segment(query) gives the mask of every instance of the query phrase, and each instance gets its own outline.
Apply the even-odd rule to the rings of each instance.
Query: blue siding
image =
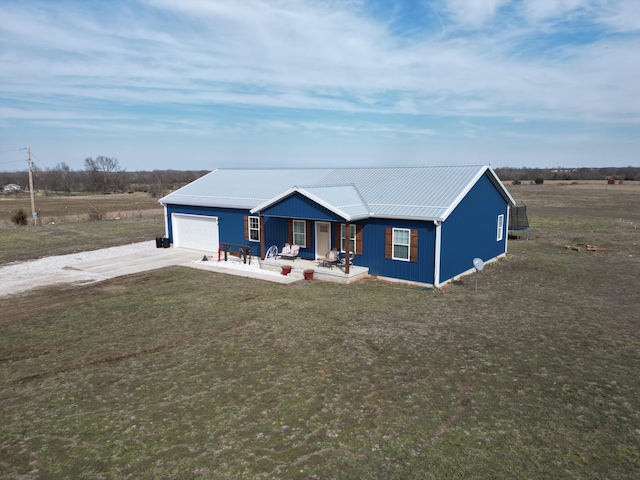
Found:
[[[265,228],[265,249],[268,249],[272,245],[276,245],[280,251],[284,244],[288,242],[288,225],[289,219],[277,217],[263,217]],[[314,222],[311,222],[311,229],[307,233],[307,243],[306,247],[300,249],[299,256],[300,258],[315,259],[315,226]]]
[[[272,245],[276,245],[280,251],[283,245],[288,241],[287,237],[288,233],[288,220],[281,218],[265,218],[263,217],[265,237],[265,249],[268,249]]]
[[[473,258],[478,257],[486,261],[505,253],[507,232],[506,227],[507,212],[508,204],[485,173],[478,181],[442,225],[441,242],[441,260],[440,283],[451,279],[473,267]],[[497,241],[497,219],[500,214],[504,214],[505,223],[502,241]]]
[[[299,219],[326,221],[344,222],[344,219],[331,211],[319,205],[305,196],[298,193],[294,193],[288,197],[267,208],[260,212],[261,215],[272,217],[282,217]]]
[[[260,254],[260,242],[251,242],[244,238],[244,218],[251,215],[248,210],[224,208],[177,205],[168,204],[166,207],[168,230],[168,237],[173,243],[173,227],[171,223],[171,214],[176,213],[218,217],[219,239],[220,243],[249,244],[253,245],[252,254],[256,256]],[[285,237],[286,235],[286,225],[285,227]]]
[[[369,267],[369,274],[374,275],[395,278],[410,281],[432,284],[434,283],[435,227],[432,222],[379,219],[371,219],[362,224],[362,256],[357,256],[354,263]],[[418,262],[409,262],[385,258],[385,229],[394,227],[418,230]]]

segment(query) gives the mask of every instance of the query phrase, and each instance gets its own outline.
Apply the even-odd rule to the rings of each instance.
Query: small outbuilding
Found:
[[[486,164],[456,166],[395,167],[383,168],[261,169],[217,169],[159,200],[165,209],[166,235],[175,246],[217,253],[220,243],[252,245],[252,254],[263,258],[270,245],[298,244],[299,256],[311,260],[324,258],[331,249],[350,254],[354,265],[367,267],[370,275],[434,286],[439,286],[473,270],[474,257],[490,262],[506,255],[509,209],[515,202],[492,168]]]
[[[6,193],[14,193],[22,191],[20,185],[16,184],[8,184],[3,187],[3,191]]]

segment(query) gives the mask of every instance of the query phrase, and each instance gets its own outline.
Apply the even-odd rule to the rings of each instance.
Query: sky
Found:
[[[164,169],[209,170],[217,168],[334,167],[488,164],[496,167],[576,167],[640,166],[640,0],[15,0],[0,0],[0,171],[26,170],[26,145],[38,169],[53,168],[63,162],[75,170],[84,169],[84,158],[103,156],[117,159],[121,168],[128,171]]]

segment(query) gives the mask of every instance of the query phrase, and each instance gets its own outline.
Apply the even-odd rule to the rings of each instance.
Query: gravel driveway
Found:
[[[83,263],[120,257],[152,250],[156,247],[155,241],[150,241],[92,251],[81,252],[73,254],[47,257],[35,260],[10,264],[0,267],[0,295],[7,295],[24,292],[34,288],[63,283],[71,283],[78,284],[99,281],[110,277],[104,275],[73,269],[73,266]]]
[[[151,241],[67,255],[46,257],[41,259],[0,266],[0,296],[4,296],[24,292],[34,288],[63,283],[80,284],[95,282],[118,276],[141,272],[173,265],[181,265],[218,272],[262,279],[280,283],[291,283],[296,280],[292,277],[285,277],[277,273],[260,269],[259,261],[255,261],[248,265],[244,265],[237,259],[231,258],[229,262],[202,261],[203,252],[183,249],[157,249],[155,241]]]

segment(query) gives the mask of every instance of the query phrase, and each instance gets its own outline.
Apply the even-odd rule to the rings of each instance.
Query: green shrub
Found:
[[[544,179],[540,177],[537,177],[534,181],[534,182],[536,185],[540,185],[544,183]]]

